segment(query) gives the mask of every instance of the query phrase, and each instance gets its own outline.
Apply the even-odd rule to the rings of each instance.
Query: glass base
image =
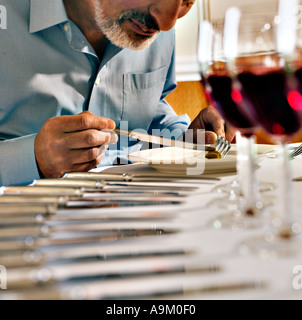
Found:
[[[207,205],[208,208],[214,208],[225,209],[229,211],[234,212],[238,211],[242,203],[243,199],[244,198],[240,197],[233,193],[230,193],[229,195],[225,197],[215,198],[208,202]],[[257,211],[262,210],[269,207],[273,204],[274,200],[274,198],[269,196],[261,196],[261,200],[255,205],[258,207]],[[252,215],[256,215],[253,212]]]
[[[230,183],[216,186],[212,191],[218,193],[223,194],[227,193],[226,194],[230,193],[240,196],[241,193],[240,186],[239,182],[236,180],[234,180]],[[258,186],[259,190],[260,193],[267,192],[275,190],[277,186],[275,184],[262,181],[260,181]]]
[[[214,219],[211,223],[215,229],[231,229],[234,231],[248,229],[257,229],[262,227],[268,224],[270,220],[269,221],[269,216],[268,211],[264,208],[259,209],[254,209],[247,211],[249,212],[244,213],[238,210],[236,210],[230,214],[222,215]]]
[[[236,211],[238,208],[240,204],[240,197],[239,197],[234,194],[230,194],[230,195],[226,197],[216,198],[210,201],[207,205],[208,208],[213,208],[226,209],[232,211]]]
[[[240,194],[240,186],[239,181],[235,180],[232,181],[232,182],[225,184],[216,186],[212,191],[218,193],[222,194],[227,193],[232,193],[232,192],[238,195]]]
[[[273,232],[268,232],[261,236],[249,239],[245,241],[240,244],[239,249],[242,254],[251,254],[259,256],[262,260],[274,259],[279,258],[302,257],[302,234],[294,234],[290,232],[281,233]]]

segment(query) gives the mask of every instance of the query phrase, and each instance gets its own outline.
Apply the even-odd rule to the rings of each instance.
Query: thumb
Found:
[[[205,144],[216,144],[217,140],[217,134],[215,132],[211,131],[206,131],[205,134]]]

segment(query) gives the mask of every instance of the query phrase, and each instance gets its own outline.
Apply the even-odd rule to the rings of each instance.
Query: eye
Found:
[[[182,6],[180,10],[179,16],[178,17],[179,19],[186,15],[189,12],[196,1],[194,0],[183,0]]]
[[[195,0],[183,0],[183,5],[188,6],[192,6],[195,2]]]

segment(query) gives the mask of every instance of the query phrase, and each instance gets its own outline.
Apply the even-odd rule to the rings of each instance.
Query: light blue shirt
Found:
[[[123,50],[110,43],[101,62],[94,50],[80,30],[68,17],[62,0],[0,0],[0,4],[7,8],[7,30],[0,30],[0,185],[26,184],[40,177],[35,159],[34,146],[35,137],[47,119],[62,115],[74,115],[89,109],[94,115],[110,118],[115,121],[118,127],[127,124],[128,130],[141,128],[151,132],[153,128],[162,131],[166,129],[173,130],[178,129],[182,134],[187,129],[190,121],[187,115],[177,116],[164,99],[176,87],[174,67],[174,57],[175,39],[174,30],[161,33],[158,38],[148,49],[141,51]],[[115,146],[107,152],[101,165],[111,165],[118,155],[122,157],[141,146],[130,141],[130,149],[124,144],[117,151]]]

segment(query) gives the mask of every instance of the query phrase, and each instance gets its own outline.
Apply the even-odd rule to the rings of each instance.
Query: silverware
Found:
[[[113,277],[126,278],[145,276],[150,277],[160,275],[196,274],[215,273],[221,271],[221,267],[216,264],[198,265],[190,263],[184,264],[178,256],[174,257],[172,256],[155,258],[141,258],[127,259],[121,260],[118,264],[114,261],[98,261],[58,265],[34,269],[30,268],[20,268],[7,270],[7,286],[10,290],[19,289],[29,289],[67,281],[71,282],[80,280],[88,282],[91,279],[95,279],[107,276],[107,280]]]
[[[4,195],[0,196],[0,207],[4,204],[13,204],[17,205],[20,204],[21,205],[39,204],[45,205],[50,204],[55,204],[62,205],[66,204],[70,197],[66,196],[44,196],[26,195],[22,195],[6,194],[8,195]]]
[[[269,286],[265,281],[238,282],[234,282],[222,285],[206,285],[187,286],[179,284],[179,277],[185,273],[172,274],[156,275],[135,278],[103,281],[96,281],[92,283],[86,282],[79,284],[75,284],[63,286],[56,286],[42,287],[39,289],[8,292],[0,293],[0,299],[13,300],[102,300],[123,300],[150,299],[158,297],[163,299],[167,296],[176,295],[187,296],[193,294],[201,294],[206,297],[210,294],[222,292],[229,293],[236,291],[261,290],[266,290]],[[141,281],[146,286],[137,286],[137,281]],[[124,283],[128,286],[124,290]],[[169,284],[165,281],[169,278]],[[158,284],[159,280],[162,284],[161,286]],[[50,273],[45,272],[47,276]]]
[[[24,229],[6,230],[2,235],[1,231],[1,237],[0,248],[1,252],[7,252],[37,248],[41,247],[64,246],[98,243],[112,243],[126,239],[148,237],[156,237],[178,233],[178,230],[166,229],[168,230],[158,229],[138,229],[104,230],[88,232],[79,231],[77,232],[64,232],[48,235],[47,234],[47,227],[45,232],[42,228],[22,228]]]
[[[263,281],[253,281],[249,282],[242,282],[225,284],[221,284],[205,286],[201,286],[196,288],[192,287],[181,287],[169,290],[160,290],[154,292],[150,294],[140,295],[136,295],[128,296],[128,295],[117,297],[107,297],[107,299],[116,299],[120,300],[127,299],[135,300],[144,299],[149,299],[156,298],[173,300],[177,297],[184,297],[193,295],[197,295],[208,296],[212,294],[219,293],[230,293],[236,291],[259,290],[263,290],[267,288],[268,284]]]
[[[178,191],[160,190],[158,191],[154,189],[150,191],[145,188],[140,189],[135,187],[134,189],[131,185],[129,189],[125,188],[113,188],[105,190],[97,189],[98,190],[93,189],[87,190],[83,193],[82,197],[71,195],[73,196],[57,196],[35,195],[31,189],[32,194],[28,193],[21,193],[24,191],[20,189],[21,195],[17,194],[10,193],[6,194],[0,196],[0,206],[7,203],[12,204],[29,204],[33,203],[50,204],[55,203],[59,205],[63,205],[67,203],[66,202],[75,200],[79,201],[83,200],[88,201],[86,200],[92,201],[110,197],[110,199],[116,199],[120,197],[124,198],[129,197],[159,197],[174,196],[183,197],[188,196],[189,192]]]
[[[189,176],[165,175],[167,176],[162,175],[159,177],[154,174],[146,175],[140,175],[128,173],[120,174],[107,174],[102,172],[98,173],[90,172],[72,172],[70,173],[66,173],[63,177],[63,179],[79,180],[108,181],[113,181],[136,182],[174,182],[175,180],[199,180],[220,181],[221,179],[216,177],[206,176]],[[182,181],[183,184],[186,181]]]
[[[168,249],[164,248],[141,248],[136,251],[129,249],[117,251],[106,251],[106,248],[101,247],[100,245],[96,246],[86,246],[84,247],[78,246],[69,249],[46,252],[38,250],[34,250],[11,252],[0,254],[0,263],[8,268],[36,267],[51,263],[65,263],[89,261],[109,261],[126,259],[154,257],[185,256],[189,256],[191,252],[176,248],[172,248]]]
[[[45,203],[47,204],[41,203],[32,203],[28,202],[30,203],[1,203],[0,206],[0,217],[4,216],[7,217],[16,217],[32,215],[51,215],[55,213],[57,209],[57,204],[53,203]]]
[[[294,150],[290,155],[291,158],[293,159],[297,157],[302,154],[302,143],[301,145],[294,149]]]
[[[80,188],[60,187],[53,188],[45,187],[39,187],[39,188],[32,186],[11,186],[9,187],[1,187],[0,190],[0,196],[5,195],[16,195],[23,196],[27,195],[34,196],[66,196],[81,197],[83,194],[83,190],[79,189]]]
[[[221,136],[219,134],[217,137],[217,141],[215,147],[216,151],[218,151],[221,155],[224,159],[225,158],[231,149],[231,143],[229,142]]]
[[[209,152],[210,151],[217,151],[221,153],[224,158],[231,149],[231,144],[225,139],[219,135],[216,144],[212,146],[196,144],[192,143],[185,142],[178,140],[174,140],[161,137],[157,136],[150,135],[138,132],[118,129],[114,129],[115,133],[119,135],[126,136],[132,139],[150,143],[162,146],[165,146],[181,148],[193,150],[205,151]]]
[[[166,220],[174,216],[174,212],[163,213],[154,211],[155,212],[147,212],[143,211],[139,212],[110,212],[110,214],[106,213],[99,212],[91,214],[83,213],[82,215],[80,211],[75,214],[62,214],[62,211],[57,211],[56,206],[52,211],[57,214],[50,214],[48,209],[44,214],[39,208],[38,213],[33,213],[31,209],[29,213],[19,214],[10,213],[4,215],[0,214],[0,227],[11,226],[17,226],[42,225],[46,223],[66,223],[71,222],[75,223],[86,222],[122,222],[129,221],[127,222],[138,221],[154,221],[156,222]]]
[[[35,180],[31,185],[31,187],[58,188],[68,188],[79,189],[83,192],[95,192],[97,193],[99,189],[104,190],[121,190],[121,188],[133,189],[153,191],[186,191],[190,192],[198,189],[196,187],[179,185],[175,186],[175,185],[164,184],[156,185],[146,182],[114,182],[92,181],[79,180],[57,179],[42,179],[40,180]]]
[[[109,199],[111,198],[103,199],[90,200],[84,201],[86,200],[81,199],[81,201],[70,201],[65,204],[58,209],[66,210],[71,209],[69,210],[79,209],[77,210],[84,209],[90,209],[112,207],[128,207],[147,206],[170,205],[178,205],[184,203],[184,200],[174,197],[155,197],[152,199],[151,197],[139,198],[141,197],[133,198],[128,197],[122,198],[121,197],[117,199]]]
[[[128,224],[128,227],[122,228],[100,224],[75,224],[70,225],[66,224],[61,226],[49,226],[47,223],[41,226],[37,225],[33,226],[26,226],[1,228],[0,239],[23,239],[32,238],[43,241],[54,240],[54,241],[59,240],[95,237],[103,237],[119,236],[119,238],[129,235],[155,235],[170,234],[170,233],[174,234],[178,232],[178,230],[144,227],[140,228],[131,228]]]
[[[185,142],[178,140],[174,140],[157,136],[142,133],[134,131],[130,131],[118,129],[115,129],[114,132],[118,135],[125,136],[132,139],[133,140],[137,140],[157,145],[164,146],[183,148],[192,150],[207,151],[214,151],[216,150],[215,146],[202,145],[191,143]]]
[[[11,213],[5,211],[4,214],[0,214],[0,227],[16,227],[21,225],[26,226],[33,226],[31,225],[41,226],[47,223],[84,223],[91,222],[95,223],[104,222],[108,222],[155,221],[157,222],[169,219],[175,215],[175,211],[171,212],[142,211],[124,212],[123,211],[103,212],[99,210],[87,213],[87,212],[82,213],[81,210],[77,210],[75,214],[71,214],[69,210],[63,210],[61,209],[57,211],[56,206],[50,210],[47,206],[45,207],[38,205],[39,209],[36,214],[32,209],[32,205],[28,207],[24,205],[20,208],[25,208],[27,211],[18,211],[18,206],[14,205]],[[45,212],[41,211],[45,208]]]

